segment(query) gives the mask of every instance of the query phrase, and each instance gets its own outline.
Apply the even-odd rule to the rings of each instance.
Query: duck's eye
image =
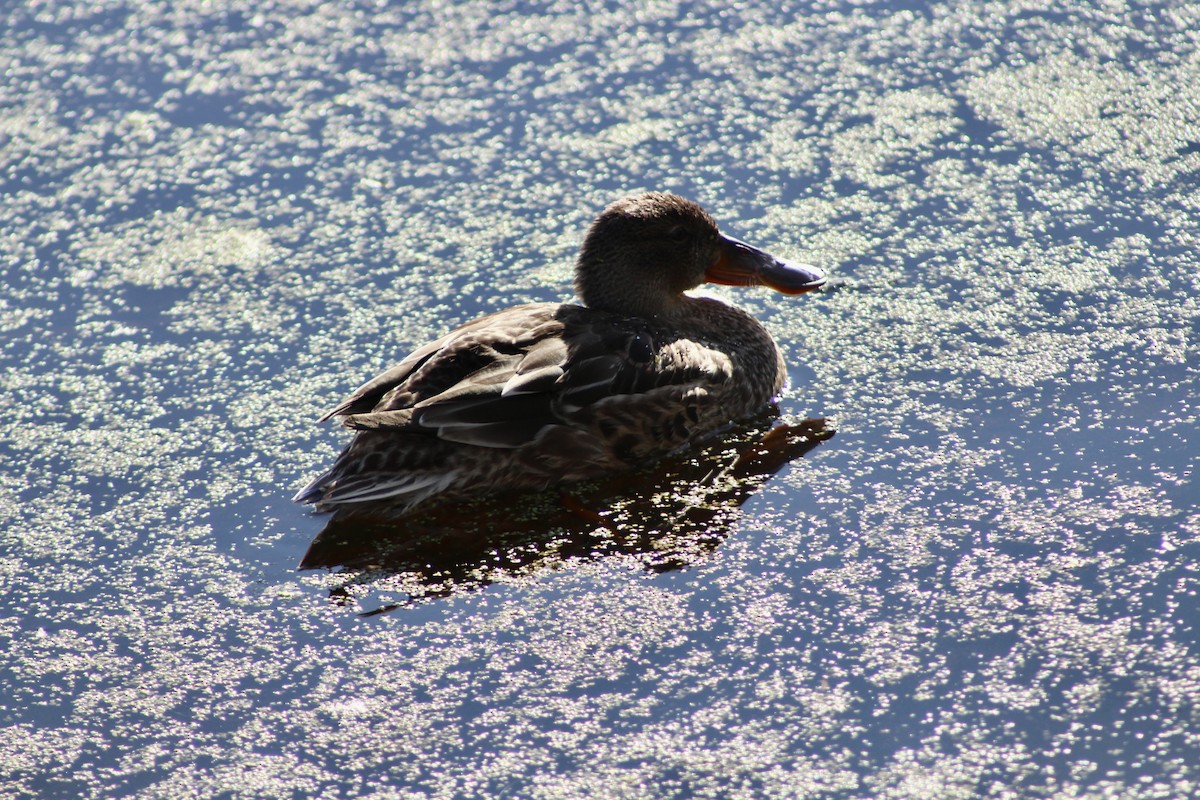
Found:
[[[668,232],[668,236],[674,243],[685,243],[689,238],[689,233],[686,227],[681,225],[671,227]]]

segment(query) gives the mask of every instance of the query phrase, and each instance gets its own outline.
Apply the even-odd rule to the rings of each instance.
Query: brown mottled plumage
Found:
[[[415,351],[400,363],[362,386],[322,419],[336,417],[358,433],[332,467],[301,490],[294,500],[329,509],[382,500],[404,510],[432,496],[459,497],[501,489],[532,489],[634,467],[706,436],[734,420],[760,410],[782,387],[786,369],[769,333],[747,313],[720,301],[683,294],[706,281],[738,285],[764,284],[793,295],[823,285],[824,275],[810,267],[789,264],[719,233],[714,221],[696,204],[669,193],[647,193],[619,200],[603,211],[586,236],[576,268],[576,292],[585,305],[543,303],[518,306],[475,320]]]

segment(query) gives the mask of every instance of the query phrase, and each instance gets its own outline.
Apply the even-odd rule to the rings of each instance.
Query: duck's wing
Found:
[[[540,304],[511,309],[476,321],[415,352],[396,367],[364,385],[329,415],[341,417],[344,425],[359,430],[393,429],[434,435],[443,440],[491,448],[517,448],[549,436],[580,446],[579,432],[601,430],[605,438],[618,438],[622,428],[640,435],[653,429],[656,449],[667,449],[690,440],[709,400],[707,388],[731,381],[733,365],[725,354],[651,326],[648,322],[566,306]]]
[[[419,348],[405,358],[398,364],[363,384],[336,406],[321,417],[319,421],[325,421],[337,417],[347,417],[375,410],[384,396],[407,381],[433,357],[455,343],[469,338],[476,329],[482,328],[487,329],[497,315],[491,314],[467,323],[442,337]]]

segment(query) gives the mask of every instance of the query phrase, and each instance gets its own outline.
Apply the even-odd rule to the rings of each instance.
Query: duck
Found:
[[[780,350],[766,328],[746,311],[715,298],[691,293],[701,285],[764,286],[792,296],[820,288],[827,279],[817,267],[786,261],[721,232],[712,217],[694,202],[669,192],[644,192],[608,204],[587,230],[575,266],[574,288],[580,303],[541,302],[515,306],[471,321],[420,348],[364,384],[320,418],[335,419],[356,433],[335,462],[296,493],[294,501],[328,512],[385,505],[400,514],[432,499],[450,502],[510,490],[538,490],[636,468],[697,443],[769,406],[785,386],[786,368]]]

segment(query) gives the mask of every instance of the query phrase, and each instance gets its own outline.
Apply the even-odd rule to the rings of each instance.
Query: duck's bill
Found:
[[[722,236],[719,243],[718,257],[706,272],[706,281],[713,283],[740,286],[765,285],[785,294],[799,294],[821,287],[826,281],[825,275],[815,267],[783,261],[765,252],[733,238]]]

